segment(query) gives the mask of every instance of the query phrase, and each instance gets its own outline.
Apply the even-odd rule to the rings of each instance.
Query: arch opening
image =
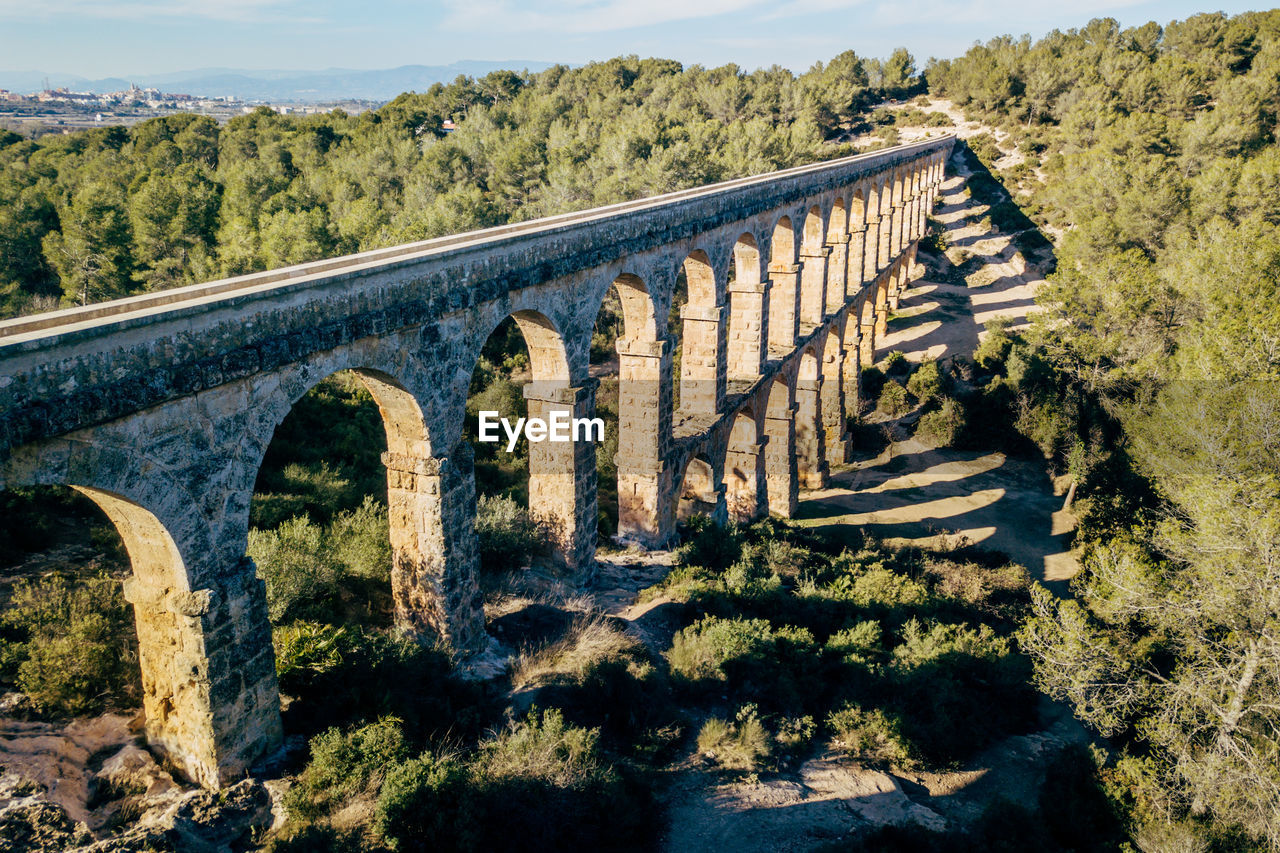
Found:
[[[696,515],[703,515],[714,518],[718,507],[719,499],[713,465],[704,457],[700,455],[688,460],[681,482],[677,512],[677,521],[683,522]]]
[[[707,254],[701,250],[693,250],[683,261],[676,277],[668,323],[668,336],[673,342],[673,380],[672,401],[673,423],[693,416],[717,413],[723,401],[726,372],[726,324],[722,321],[725,311],[719,299],[715,273]]]

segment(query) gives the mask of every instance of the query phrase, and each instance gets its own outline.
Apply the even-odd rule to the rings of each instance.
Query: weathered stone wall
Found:
[[[213,787],[236,777],[280,740],[280,718],[263,588],[245,554],[252,487],[273,432],[303,393],[337,370],[355,370],[377,401],[384,419],[396,614],[401,626],[466,654],[486,645],[476,574],[474,477],[462,427],[470,377],[489,333],[513,316],[528,343],[534,382],[524,392],[531,416],[559,409],[584,418],[593,415],[596,383],[589,375],[590,340],[604,296],[615,287],[622,302],[626,332],[620,340],[619,533],[649,547],[673,538],[682,498],[721,519],[794,514],[799,484],[818,488],[847,452],[846,416],[856,405],[859,362],[866,364],[908,274],[953,139],[945,138],[651,199],[0,324],[0,487],[62,483],[80,488],[101,504],[121,530],[135,568],[127,593],[138,615],[149,738],[192,777]],[[541,444],[530,448],[530,507],[550,524],[565,578],[584,582],[592,572],[597,519],[595,444]],[[674,375],[675,341],[665,335],[680,270],[688,283],[679,376]]]

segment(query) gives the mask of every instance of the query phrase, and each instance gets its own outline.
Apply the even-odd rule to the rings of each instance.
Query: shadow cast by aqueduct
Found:
[[[384,420],[395,614],[399,626],[467,654],[487,644],[476,577],[475,490],[470,452],[462,433],[469,380],[487,337],[505,318],[514,317],[529,348],[533,381],[524,390],[531,418],[565,410],[573,417],[592,416],[596,383],[588,371],[591,334],[603,299],[615,287],[626,327],[619,342],[619,534],[644,546],[661,546],[671,540],[682,500],[702,502],[720,519],[795,514],[798,487],[819,488],[848,453],[847,416],[856,409],[859,364],[868,364],[909,273],[954,140],[945,136],[898,148],[603,208],[0,323],[0,486],[69,485],[94,498],[118,527],[134,567],[125,591],[136,613],[148,740],[194,779],[212,788],[237,778],[281,740],[278,691],[263,586],[245,552],[253,483],[275,429],[306,391],[339,370],[355,371],[376,400]],[[529,506],[555,530],[553,543],[566,580],[584,582],[593,568],[597,518],[595,445],[583,442],[530,444]],[[678,377],[665,327],[680,270],[688,283]],[[670,405],[678,382],[680,409]]]

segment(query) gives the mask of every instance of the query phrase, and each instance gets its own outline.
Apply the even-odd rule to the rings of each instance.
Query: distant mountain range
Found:
[[[442,66],[410,65],[382,70],[365,70],[334,68],[316,71],[213,68],[121,78],[114,77],[94,80],[74,75],[26,71],[0,71],[0,88],[24,94],[42,91],[47,85],[53,88],[64,87],[73,91],[105,93],[129,88],[130,84],[158,88],[166,92],[212,97],[230,96],[243,100],[310,102],[350,99],[389,100],[405,91],[423,91],[435,82],[450,82],[459,75],[478,77],[500,69],[541,71],[551,63],[519,60],[497,61],[465,60]]]

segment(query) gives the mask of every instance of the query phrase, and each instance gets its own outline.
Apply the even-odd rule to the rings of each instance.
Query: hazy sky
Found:
[[[798,70],[850,48],[865,56],[886,56],[894,46],[907,45],[922,66],[926,57],[959,55],[974,41],[1005,33],[1041,35],[1051,29],[1079,26],[1092,17],[1113,16],[1126,25],[1180,18],[1203,11],[1237,12],[1269,6],[1257,3],[1114,0],[988,0],[892,0],[534,0],[369,0],[360,4],[323,0],[0,0],[0,69],[73,73],[91,77],[122,76],[210,67],[319,69],[331,67],[384,68],[407,64],[445,64],[462,59],[559,61],[574,64],[630,53],[712,65],[734,62],[749,69],[776,63]]]

